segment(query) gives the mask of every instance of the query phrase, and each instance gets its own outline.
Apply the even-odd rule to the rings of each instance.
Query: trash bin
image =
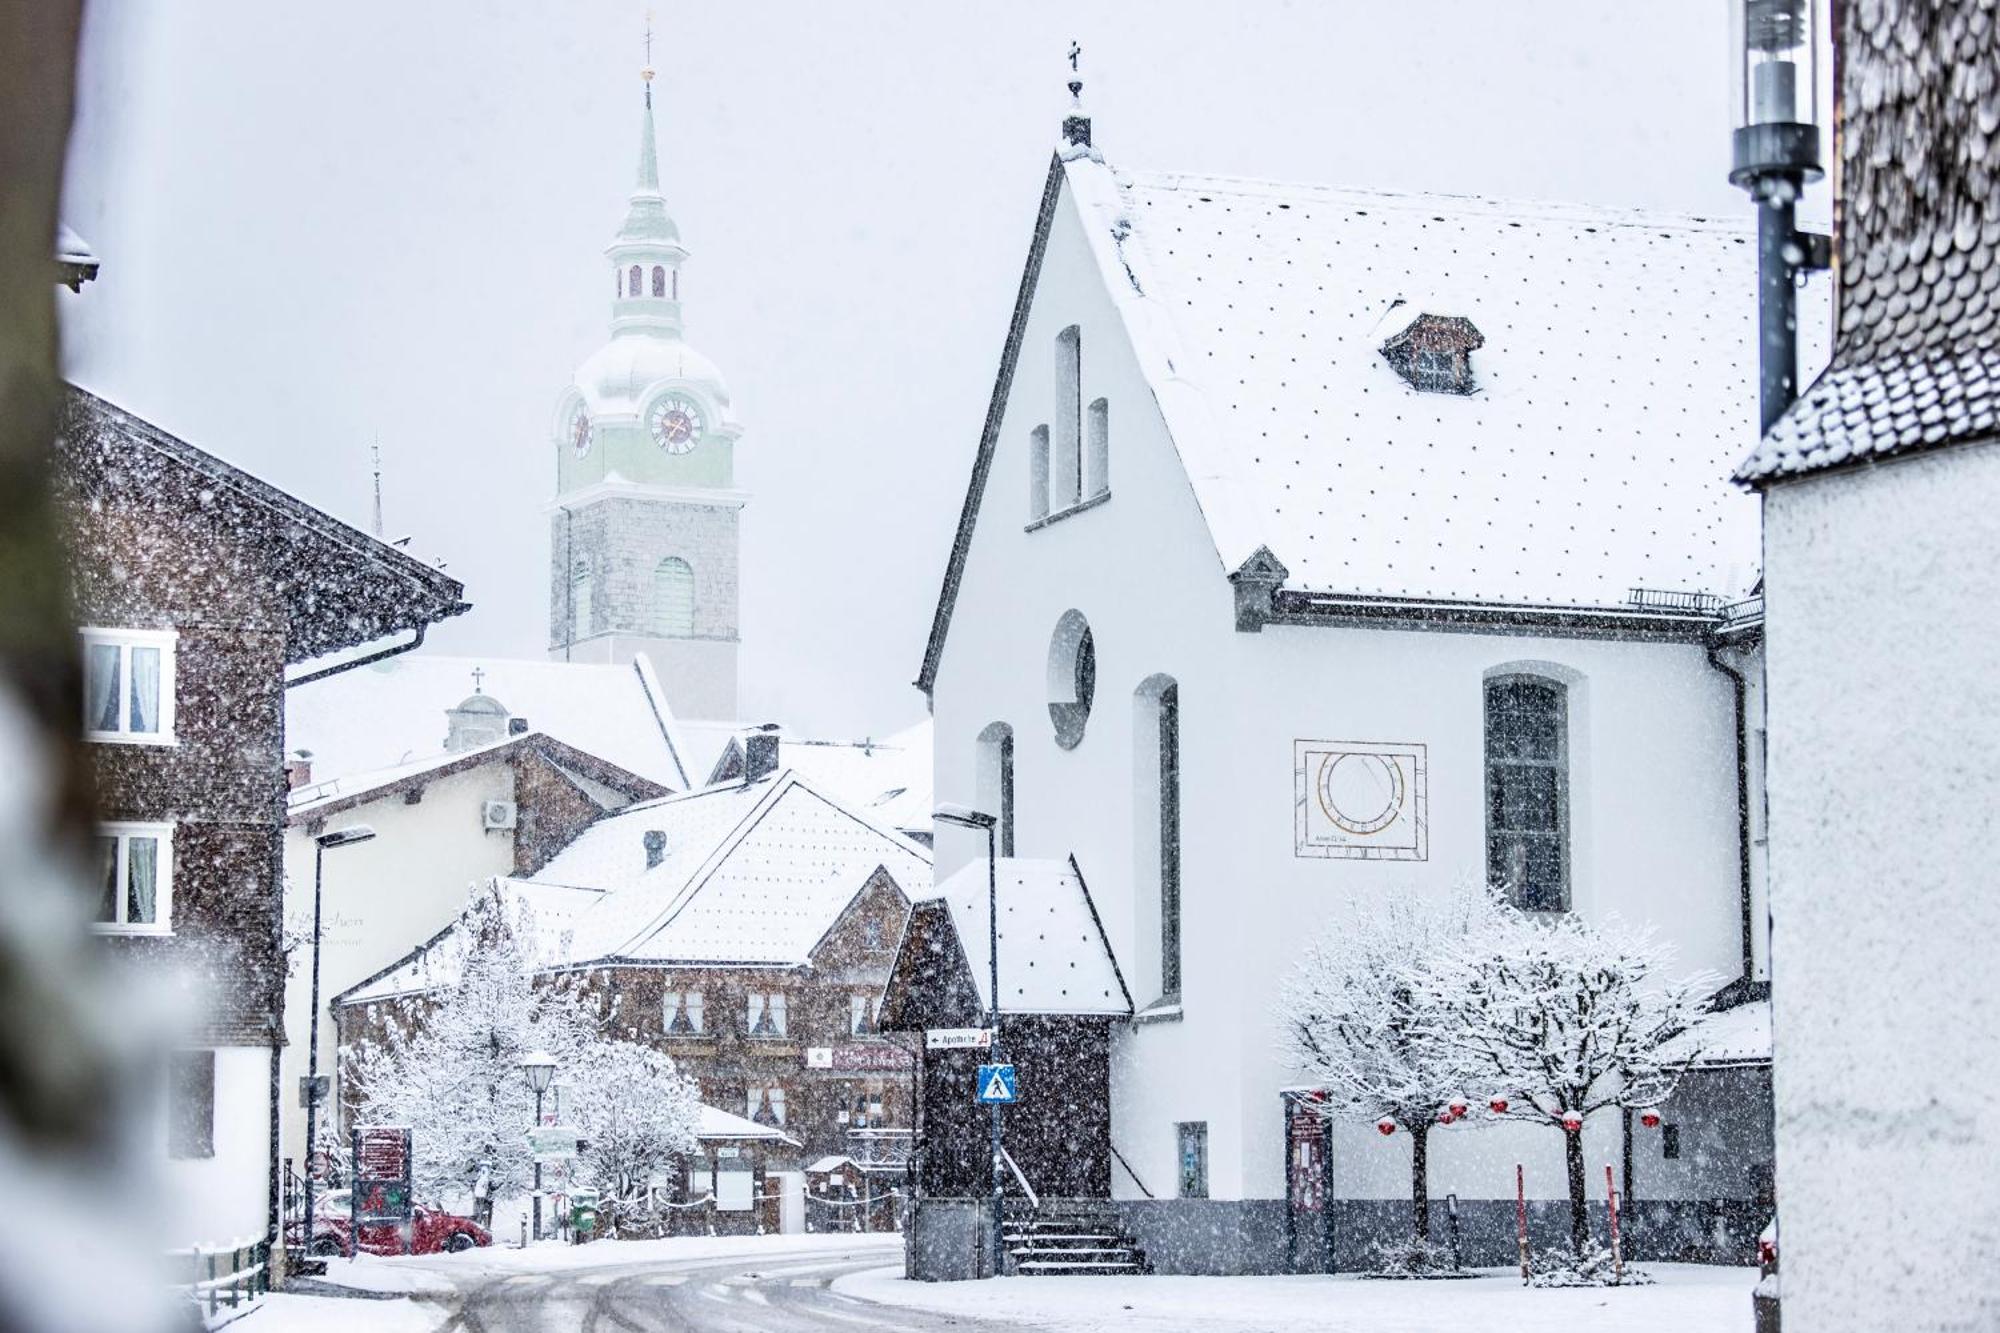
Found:
[[[570,1194],[570,1206],[569,1221],[573,1243],[581,1244],[591,1239],[597,1226],[600,1195],[598,1191],[587,1189],[573,1189]]]

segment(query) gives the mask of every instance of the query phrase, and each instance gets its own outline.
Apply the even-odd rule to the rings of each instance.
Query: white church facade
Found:
[[[550,655],[560,661],[625,663],[642,651],[652,659],[682,717],[731,720],[737,716],[740,513],[748,497],[734,487],[733,450],[742,431],[720,370],[683,337],[682,267],[689,255],[661,191],[648,69],[637,178],[623,224],[605,252],[614,280],[610,339],[583,362],[556,404],[550,430],[557,463],[557,494],[551,506]]]
[[[1052,166],[920,678],[934,710],[937,794],[997,815],[1001,856],[1075,862],[1135,1011],[1109,1038],[1110,1195],[1158,1271],[1274,1271],[1353,1266],[1370,1243],[1408,1227],[1409,1145],[1364,1125],[1296,1126],[1276,1034],[1279,985],[1308,939],[1385,902],[1487,877],[1527,908],[1650,924],[1676,947],[1679,967],[1713,973],[1749,1038],[1668,1105],[1668,1135],[1600,1115],[1584,1129],[1591,1172],[1613,1163],[1664,1254],[1740,1256],[1769,1212],[1768,944],[1761,863],[1761,625],[1757,505],[1725,480],[1754,420],[1754,250],[1738,226],[1605,210],[1128,173],[1107,166],[1077,113]],[[1458,1197],[1471,1253],[1512,1259],[1515,1164],[1523,1165],[1536,1227],[1555,1227],[1565,1193],[1562,1132],[1475,1120],[1429,1136],[1432,1193]],[[987,855],[981,834],[938,829],[938,882]],[[1033,968],[1043,946],[1031,932],[1001,932],[1001,968]],[[1025,1087],[1022,1100],[1083,1092]]]

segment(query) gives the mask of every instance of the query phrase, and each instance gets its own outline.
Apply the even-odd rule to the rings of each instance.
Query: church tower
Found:
[[[676,713],[687,718],[734,720],[737,707],[739,516],[747,497],[733,486],[733,448],[741,433],[721,373],[683,337],[682,266],[688,255],[660,188],[648,69],[643,72],[645,95],[637,176],[624,223],[605,252],[614,278],[610,340],[584,361],[558,400],[551,430],[557,457],[557,495],[551,510],[550,645],[555,660],[623,663],[642,651],[651,658]]]

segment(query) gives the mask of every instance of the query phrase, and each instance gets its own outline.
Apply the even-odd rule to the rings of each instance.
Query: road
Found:
[[[440,1333],[864,1333],[869,1329],[912,1333],[1023,1333],[1021,1323],[992,1323],[878,1305],[833,1291],[830,1283],[840,1275],[897,1264],[901,1254],[899,1237],[857,1237],[852,1247],[804,1252],[576,1266],[567,1262],[541,1269],[453,1262],[430,1270],[447,1279],[454,1294],[426,1298],[448,1312]]]

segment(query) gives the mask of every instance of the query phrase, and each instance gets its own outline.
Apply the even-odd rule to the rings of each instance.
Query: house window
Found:
[[[1488,876],[1518,908],[1531,911],[1568,910],[1566,691],[1562,683],[1538,676],[1511,675],[1488,679],[1485,688],[1485,728]]]
[[[1184,1122],[1177,1125],[1178,1195],[1183,1198],[1206,1199],[1208,1193],[1207,1122]]]
[[[785,1089],[776,1085],[753,1085],[746,1092],[746,1116],[759,1124],[781,1128],[786,1123],[785,1112],[786,1098]]]
[[[1050,457],[1049,428],[1045,425],[1038,425],[1031,431],[1029,476],[1030,498],[1030,521],[1046,518],[1050,511]]]
[[[654,572],[654,589],[657,632],[662,635],[684,637],[692,636],[695,604],[693,571],[686,560],[672,556],[661,559]]]
[[[1418,391],[1467,394],[1475,390],[1470,354],[1485,344],[1483,336],[1470,321],[1458,316],[1438,316],[1426,313],[1417,315],[1404,329],[1384,342],[1379,350],[1397,374]]]
[[[705,998],[700,990],[666,991],[663,997],[663,1012],[668,1035],[696,1035],[704,1032],[703,1010]]]
[[[1055,433],[1052,444],[1052,503],[1057,510],[1075,505],[1081,497],[1082,464],[1080,328],[1073,325],[1061,331],[1056,340],[1056,391],[1054,425]]]
[[[879,998],[873,995],[856,993],[850,996],[850,1034],[855,1035],[872,1035],[876,1033],[879,1016]]]
[[[997,854],[1003,858],[1015,855],[1015,791],[1014,736],[1010,725],[995,722],[981,731],[977,744],[976,795],[979,809],[993,814],[997,821],[995,832]]]
[[[100,931],[119,933],[167,933],[171,927],[172,825],[121,823],[100,826],[94,844],[99,900],[95,922]]]
[[[640,265],[635,264],[630,267],[628,275],[628,296],[637,297],[641,295],[642,287],[642,269]]]
[[[171,743],[173,739],[175,680],[176,634],[170,631],[87,629],[82,632],[85,661],[85,734],[88,740],[136,743]]]
[[[168,1061],[167,1118],[167,1151],[170,1158],[178,1160],[212,1158],[214,1154],[215,1058],[213,1050],[173,1052]]]
[[[1047,669],[1048,707],[1057,742],[1064,749],[1074,749],[1082,740],[1094,697],[1096,664],[1092,630],[1081,612],[1071,609],[1063,614],[1052,636]]]
[[[653,297],[658,298],[666,297],[666,273],[664,267],[656,265],[651,269],[651,293]]]
[[[1094,498],[1109,493],[1109,479],[1108,400],[1100,398],[1091,403],[1088,408],[1086,441],[1087,449],[1084,479],[1084,494],[1086,498]]]
[[[1134,814],[1139,821],[1137,880],[1157,901],[1160,948],[1159,985],[1162,1000],[1178,1002],[1181,992],[1181,848],[1178,684],[1169,676],[1154,676],[1143,682],[1136,693],[1134,755],[1136,790],[1140,798]]]
[[[865,946],[872,949],[882,947],[884,943],[884,929],[883,922],[878,918],[870,917],[863,922],[863,937]]]
[[[748,1035],[760,1037],[783,1037],[786,1033],[786,996],[781,992],[750,992],[747,997],[746,1031]]]

